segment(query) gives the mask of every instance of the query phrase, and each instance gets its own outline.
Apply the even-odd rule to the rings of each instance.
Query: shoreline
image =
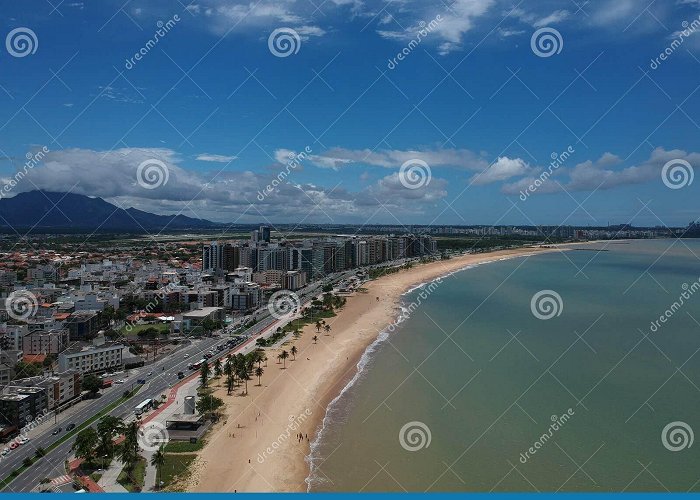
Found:
[[[324,431],[328,412],[342,396],[360,377],[374,347],[381,344],[389,334],[387,330],[400,314],[402,296],[433,281],[482,264],[563,250],[558,245],[547,248],[529,247],[466,255],[419,265],[363,283],[366,292],[356,292],[347,297],[347,304],[326,322],[332,327],[330,334],[316,332],[314,325],[305,326],[299,339],[291,338],[278,348],[266,348],[268,360],[260,387],[255,377],[248,384],[249,394],[242,397],[240,388],[228,397],[222,380],[212,383],[217,395],[226,403],[222,419],[209,434],[206,445],[199,453],[190,470],[191,475],[178,486],[188,491],[205,492],[307,492],[313,467],[312,448],[318,445]],[[285,367],[275,361],[278,352],[293,345],[298,349],[296,360],[288,359]]]

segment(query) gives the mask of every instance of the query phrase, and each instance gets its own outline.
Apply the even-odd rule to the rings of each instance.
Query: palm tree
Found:
[[[317,332],[321,332],[320,331],[322,327],[322,324],[320,320],[317,320],[315,324],[315,326],[317,330]]]
[[[226,381],[227,391],[227,395],[230,395],[233,390],[235,386],[235,380],[233,376],[233,374],[228,374],[227,377]]]
[[[164,447],[161,445],[157,451],[153,454],[150,461],[151,465],[157,468],[157,473],[158,481],[157,488],[159,489],[162,482],[162,469],[165,464],[165,455],[163,451]]]
[[[326,334],[330,334],[329,333],[331,330],[331,326],[327,324],[324,327],[324,332],[325,330]]]
[[[200,377],[202,386],[206,388],[208,381],[208,380],[210,373],[210,369],[207,361],[204,361],[201,366],[200,371]]]
[[[283,350],[279,356],[280,358],[283,362],[283,369],[286,369],[286,359],[290,358],[289,357],[289,353],[285,350]]]
[[[126,427],[124,435],[125,438],[121,446],[120,453],[120,459],[124,465],[131,482],[134,483],[134,480],[132,476],[133,470],[140,457],[139,454],[141,452],[138,439],[139,429],[139,424],[135,420]]]
[[[222,374],[222,365],[221,360],[217,358],[217,359],[214,365],[214,373],[216,378],[220,378]]]
[[[296,356],[296,355],[298,351],[296,347],[297,346],[292,346],[290,350],[291,355],[293,356],[293,360],[295,360]]]
[[[245,381],[245,390],[244,394],[248,395],[247,381],[250,380],[249,372],[248,371],[248,367],[244,365],[240,365],[238,373],[238,377],[242,380]]]
[[[314,344],[316,344],[318,340],[318,338],[315,334],[312,339],[314,342]]]
[[[262,367],[258,367],[255,371],[255,375],[257,376],[259,381],[258,386],[261,386],[261,378],[264,372],[264,370]]]

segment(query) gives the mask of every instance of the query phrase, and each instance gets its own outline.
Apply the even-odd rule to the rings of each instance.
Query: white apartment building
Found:
[[[109,344],[111,345],[95,346],[86,347],[80,350],[66,350],[58,355],[59,371],[77,370],[83,373],[98,372],[121,368],[123,364],[122,351],[125,347],[120,344]]]

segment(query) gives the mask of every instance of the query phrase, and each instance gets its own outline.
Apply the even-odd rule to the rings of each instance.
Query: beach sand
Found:
[[[249,394],[243,397],[241,388],[227,396],[223,379],[212,382],[218,396],[226,402],[225,415],[208,436],[206,444],[191,468],[192,474],[181,487],[188,491],[205,492],[296,492],[308,490],[305,480],[309,472],[308,464],[305,459],[328,406],[355,374],[359,360],[365,350],[398,315],[401,295],[413,286],[424,283],[471,265],[512,257],[558,250],[554,248],[523,248],[480,254],[468,255],[421,265],[365,283],[366,293],[358,292],[349,297],[346,304],[335,317],[326,320],[332,329],[330,334],[317,333],[314,325],[306,325],[300,338],[291,338],[285,345],[265,350],[268,360],[260,387],[256,377],[248,382]],[[285,367],[277,361],[277,354],[283,349],[290,350],[293,344],[298,350],[296,360],[288,359]],[[315,344],[312,339],[315,334],[319,338]],[[302,433],[301,441],[295,436]]]

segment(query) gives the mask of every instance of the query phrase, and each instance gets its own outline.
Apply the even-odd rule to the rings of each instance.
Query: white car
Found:
[[[9,448],[4,448],[0,454],[0,455],[4,456],[6,455],[10,452]]]
[[[121,379],[117,380],[114,382],[117,384],[121,384],[125,383],[125,380]]]
[[[186,354],[185,353],[184,358],[187,358],[191,355],[187,354]]]
[[[29,442],[30,440],[31,439],[27,437],[23,437],[19,439],[19,443],[22,445],[23,445]]]
[[[149,377],[153,375],[153,372],[148,372],[147,376],[149,376]]]

